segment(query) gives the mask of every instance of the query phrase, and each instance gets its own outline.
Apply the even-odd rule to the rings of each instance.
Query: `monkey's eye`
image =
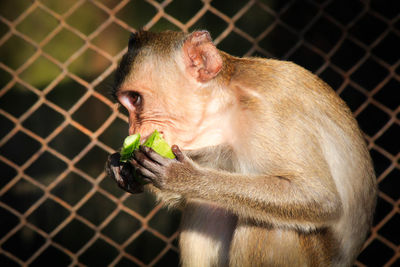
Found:
[[[130,101],[132,105],[136,106],[140,105],[141,101],[141,97],[140,94],[139,94],[135,92],[130,92],[128,93],[129,101]]]
[[[123,92],[120,96],[119,98],[122,105],[124,105],[128,110],[130,109],[137,108],[141,105],[142,101],[142,98],[140,94],[136,92],[132,91],[127,91],[129,92]]]

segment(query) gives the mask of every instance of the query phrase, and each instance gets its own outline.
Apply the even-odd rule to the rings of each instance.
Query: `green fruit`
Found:
[[[159,132],[156,129],[148,138],[143,145],[151,148],[160,155],[167,158],[174,159],[175,157],[170,147],[166,141],[162,138]],[[134,150],[139,149],[140,143],[140,134],[134,134],[125,138],[120,154],[120,162],[125,162],[131,158]]]
[[[120,153],[121,157],[120,158],[120,162],[125,162],[130,158],[132,157],[132,154],[134,150],[139,148],[140,142],[140,134],[134,134],[125,138],[123,145],[123,146]]]
[[[156,130],[149,136],[149,138],[145,141],[144,145],[151,148],[160,155],[167,158],[173,159],[176,157],[175,156],[167,142],[161,137],[160,133]]]

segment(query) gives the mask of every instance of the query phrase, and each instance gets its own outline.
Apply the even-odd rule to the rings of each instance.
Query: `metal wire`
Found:
[[[140,27],[152,30],[162,27],[189,31],[201,27],[212,28],[215,42],[220,47],[241,49],[238,53],[248,56],[257,55],[276,57],[305,63],[312,71],[336,85],[335,89],[344,99],[350,94],[353,111],[359,122],[370,121],[374,128],[365,132],[368,146],[377,161],[376,165],[379,184],[383,186],[379,193],[377,216],[362,253],[356,263],[357,266],[368,266],[374,248],[383,252],[373,256],[383,266],[398,264],[400,256],[398,223],[400,219],[399,198],[390,188],[399,184],[399,125],[399,105],[388,104],[382,98],[388,90],[394,100],[399,100],[400,61],[397,47],[389,47],[394,42],[399,45],[400,33],[400,12],[398,4],[388,1],[381,5],[374,1],[342,1],[325,0],[303,1],[186,1],[199,8],[177,12],[177,5],[183,5],[185,1],[128,1],[92,1],[78,0],[69,2],[63,10],[47,1],[33,1],[14,11],[15,15],[0,12],[0,22],[3,29],[0,39],[0,52],[17,41],[33,51],[15,67],[7,58],[7,52],[1,54],[0,71],[11,78],[1,83],[0,100],[0,116],[3,129],[0,136],[0,163],[4,180],[0,185],[0,214],[4,215],[0,235],[0,263],[13,262],[23,266],[39,262],[53,249],[65,256],[65,265],[76,266],[90,265],[91,250],[101,242],[116,251],[106,264],[115,265],[126,260],[139,266],[154,266],[175,258],[178,252],[176,222],[168,234],[158,226],[152,226],[153,220],[163,212],[161,205],[149,200],[152,206],[147,213],[129,205],[130,194],[109,190],[105,172],[91,167],[90,157],[114,152],[116,148],[103,138],[120,122],[127,122],[127,118],[106,94],[99,90],[111,76],[126,49],[122,46],[110,49],[104,46],[105,33],[110,27],[127,32],[137,31],[137,27],[120,14],[144,12]],[[46,49],[64,30],[81,41],[81,43],[65,60]],[[164,244],[156,253],[145,258],[131,252],[130,246],[148,233]],[[67,108],[51,98],[66,78],[80,88],[83,93],[75,98]],[[74,223],[83,224],[91,234],[80,246],[71,247],[58,239]],[[40,89],[29,75],[38,61],[53,65],[57,72],[49,83]],[[139,226],[120,240],[106,230],[122,214],[136,220]],[[73,203],[56,190],[72,175],[79,177],[79,189],[89,184],[89,188]],[[38,13],[49,21],[57,22],[40,38],[24,30],[25,24],[32,23],[30,18]],[[88,77],[73,68],[77,61],[90,56],[105,62],[94,77]],[[50,158],[59,165],[48,180],[39,180],[35,165],[43,166],[42,158]],[[66,153],[58,143],[63,135],[72,131],[81,143],[73,154]],[[34,127],[35,123],[42,112],[62,119],[45,133]],[[90,123],[80,116],[89,104],[98,107],[104,114],[104,120]],[[51,227],[37,219],[43,210],[58,213],[54,205],[66,212]],[[89,7],[98,19],[92,30],[80,29],[81,12]],[[27,152],[26,160],[11,151],[21,147],[15,143],[23,140],[32,144],[31,153]],[[90,215],[91,210],[102,209],[93,200],[100,200],[111,207],[109,213],[98,220],[99,215]],[[34,245],[28,245],[26,251],[19,253],[17,247],[25,247],[22,236],[35,236]],[[8,97],[21,92],[34,98],[29,105],[21,100]],[[276,49],[264,40],[274,40],[278,36]],[[386,57],[388,49],[393,49],[394,58]],[[317,31],[324,32],[325,39],[314,35]],[[352,49],[362,51],[357,59]],[[238,46],[229,38],[236,38]],[[32,198],[26,198],[27,189]],[[79,239],[81,234],[77,233],[75,239]],[[345,54],[346,48],[352,52]],[[35,25],[39,28],[47,25]],[[21,50],[14,54],[23,54]]]

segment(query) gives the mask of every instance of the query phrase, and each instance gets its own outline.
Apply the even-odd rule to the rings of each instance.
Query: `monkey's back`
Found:
[[[241,62],[231,83],[239,81],[236,87],[246,88],[246,90],[238,90],[241,99],[245,99],[243,108],[254,121],[256,125],[265,119],[274,127],[265,130],[265,139],[272,138],[271,143],[266,142],[265,146],[273,146],[272,142],[280,142],[279,147],[288,150],[282,157],[287,157],[308,154],[292,148],[304,144],[302,150],[307,151],[307,143],[320,151],[327,165],[340,197],[343,212],[338,221],[334,222],[324,231],[328,231],[323,238],[333,238],[332,242],[337,243],[337,250],[332,255],[333,259],[333,265],[342,266],[351,265],[359,253],[371,223],[376,201],[376,180],[371,159],[362,134],[350,110],[342,99],[325,83],[312,73],[293,63],[273,60],[246,58],[237,60]],[[246,103],[257,104],[259,109],[263,109],[262,115],[266,118],[259,118],[252,114],[252,110],[246,107]],[[310,139],[298,142],[292,134],[293,131],[300,131],[304,139]],[[250,122],[248,126],[251,133],[255,136],[263,135],[256,127],[252,128]],[[314,168],[312,159],[309,160],[310,168]],[[318,235],[310,236],[313,240],[318,239]],[[321,229],[318,233],[322,239]],[[282,153],[277,149],[276,154]],[[332,245],[331,250],[336,250]],[[274,121],[268,121],[273,117]]]

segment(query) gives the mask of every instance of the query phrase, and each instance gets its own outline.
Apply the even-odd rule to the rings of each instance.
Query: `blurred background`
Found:
[[[355,266],[400,266],[400,177],[399,172],[400,128],[400,0],[297,0],[293,1],[271,0],[212,0],[102,0],[91,1],[79,0],[57,1],[2,0],[0,7],[0,266],[178,266],[177,232],[180,216],[178,211],[168,211],[155,202],[153,196],[146,194],[130,195],[120,190],[112,180],[105,175],[104,166],[107,155],[118,149],[128,130],[126,113],[116,105],[110,95],[114,70],[126,49],[129,33],[142,28],[153,31],[206,29],[210,31],[218,48],[237,56],[261,56],[293,61],[318,75],[334,88],[350,107],[364,132],[374,163],[380,191],[373,227]]]

